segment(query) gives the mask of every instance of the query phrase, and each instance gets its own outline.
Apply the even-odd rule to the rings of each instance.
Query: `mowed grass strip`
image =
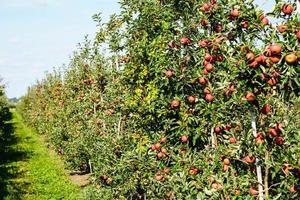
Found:
[[[8,126],[12,126],[14,131],[4,134],[5,140],[0,142],[6,144],[0,144],[3,148],[1,152],[1,157],[0,170],[3,170],[0,175],[2,187],[0,185],[0,199],[10,200],[8,199],[16,200],[20,199],[37,200],[46,200],[51,199],[55,200],[60,199],[77,199],[80,192],[80,188],[71,183],[67,175],[64,170],[62,162],[57,155],[50,153],[42,139],[31,129],[25,126],[19,114],[13,110],[13,119],[7,123]]]

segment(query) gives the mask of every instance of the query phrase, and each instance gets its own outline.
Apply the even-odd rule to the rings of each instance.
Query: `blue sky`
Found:
[[[82,0],[0,0],[0,24],[1,28],[0,35],[0,77],[4,78],[4,82],[7,86],[7,93],[8,97],[18,97],[25,94],[27,87],[34,83],[38,79],[43,78],[45,71],[50,71],[55,67],[59,67],[64,63],[68,63],[70,55],[76,49],[76,45],[83,40],[85,35],[92,37],[97,30],[96,24],[92,19],[92,15],[101,12],[103,13],[103,19],[107,20],[109,15],[119,11],[119,6],[116,0],[90,0],[86,1]]]
[[[119,11],[118,0],[0,0],[0,24],[1,28],[0,35],[0,77],[4,77],[4,82],[7,86],[7,93],[8,97],[19,97],[25,94],[27,87],[35,83],[36,79],[43,79],[45,71],[50,71],[55,67],[60,67],[63,63],[67,64],[72,53],[76,49],[76,45],[84,39],[84,36],[88,34],[91,39],[97,30],[95,22],[91,19],[92,15],[101,12],[103,16],[104,21],[108,19],[108,16]],[[268,0],[256,0],[256,3],[265,8],[270,8],[274,1]]]

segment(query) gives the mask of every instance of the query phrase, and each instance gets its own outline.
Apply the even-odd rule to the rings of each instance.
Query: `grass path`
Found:
[[[12,120],[6,122],[3,133],[0,133],[0,200],[17,200],[21,199],[30,200],[46,200],[51,199],[55,200],[64,199],[78,199],[78,195],[80,191],[79,187],[72,184],[63,169],[63,164],[56,155],[51,154],[43,142],[34,131],[24,125],[20,116],[14,111],[12,111],[13,116]]]

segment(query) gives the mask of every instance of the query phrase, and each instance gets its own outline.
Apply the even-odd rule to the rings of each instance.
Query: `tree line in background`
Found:
[[[5,94],[5,89],[4,84],[1,83],[1,77],[0,80],[0,139],[1,139],[4,129],[4,125],[5,121],[6,121],[10,118],[10,114],[9,109],[10,105],[8,100]]]
[[[251,1],[231,0],[213,0],[209,1],[197,0],[121,0],[121,12],[112,16],[107,24],[102,23],[99,15],[94,15],[94,19],[98,22],[99,30],[95,39],[91,41],[86,40],[74,54],[68,66],[47,74],[45,79],[30,88],[17,107],[24,119],[41,134],[45,134],[57,152],[68,163],[70,168],[92,173],[94,187],[91,187],[90,198],[113,199],[251,199],[258,197],[262,199],[299,199],[300,159],[300,119],[299,76],[300,38],[299,15],[296,11],[296,1],[288,1],[276,0],[276,5],[271,13],[265,13]],[[102,48],[108,48],[109,54],[102,53]]]

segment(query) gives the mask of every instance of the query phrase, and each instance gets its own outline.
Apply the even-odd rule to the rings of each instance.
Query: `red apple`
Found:
[[[247,29],[249,26],[249,22],[248,21],[244,21],[241,23],[242,27],[243,28]]]
[[[203,64],[205,67],[208,63],[209,65],[209,62],[205,60],[204,60]]]
[[[222,25],[220,24],[218,24],[214,26],[214,30],[218,33],[220,33],[222,30]]]
[[[275,143],[278,145],[283,145],[285,140],[284,139],[283,137],[279,136],[275,138]]]
[[[246,95],[246,97],[247,101],[252,102],[256,99],[255,95],[251,92],[248,92]]]
[[[268,25],[269,23],[269,22],[268,18],[265,17],[261,19],[261,20],[264,25]]]
[[[198,45],[202,48],[204,48],[208,46],[208,40],[200,40],[198,43]]]
[[[249,67],[254,69],[258,67],[258,62],[254,60],[253,62],[252,62],[248,65]]]
[[[272,55],[280,55],[282,51],[282,47],[278,44],[274,44],[269,47],[270,50]]]
[[[226,172],[229,170],[229,165],[224,165],[223,167],[223,171]]]
[[[203,75],[208,75],[209,73],[205,68],[203,71]]]
[[[214,98],[212,94],[206,94],[205,96],[205,100],[208,102],[212,102]]]
[[[261,78],[261,80],[266,80],[267,74],[262,72],[260,76]]]
[[[176,109],[180,107],[181,103],[179,100],[173,100],[171,103],[171,107],[172,109]]]
[[[232,137],[230,138],[229,139],[230,144],[235,144],[237,140],[235,139],[237,138]]]
[[[268,133],[271,137],[277,137],[278,134],[275,128],[269,128]]]
[[[206,19],[201,19],[200,24],[203,26],[207,26],[209,23],[210,22]]]
[[[232,125],[231,124],[227,124],[224,129],[226,131],[230,131],[232,127]]]
[[[265,104],[261,110],[259,111],[264,114],[268,114],[270,112],[271,108],[270,104]]]
[[[275,130],[279,133],[281,133],[283,130],[283,125],[280,123],[276,123],[275,128]]]
[[[211,1],[211,5],[216,5],[217,4],[217,0],[211,0],[210,3]]]
[[[156,175],[155,178],[157,181],[163,181],[164,179],[165,178],[161,175]]]
[[[163,169],[163,171],[165,174],[169,174],[170,172],[170,168],[167,167]]]
[[[235,90],[235,86],[232,84],[230,84],[229,89],[229,90],[232,94]]]
[[[196,175],[200,172],[199,171],[197,168],[193,167],[192,166],[189,170],[189,175]]]
[[[275,55],[277,56],[272,56],[268,59],[270,59],[272,63],[277,63],[281,60],[281,56],[279,55]]]
[[[165,148],[161,148],[161,154],[162,152],[165,156],[167,154],[167,150]]]
[[[254,60],[255,58],[255,54],[251,52],[250,52],[246,54],[246,58],[248,62],[250,62]]]
[[[184,143],[188,142],[188,136],[185,135],[181,137],[181,141]]]
[[[287,29],[287,26],[285,25],[279,25],[281,26],[277,26],[279,27],[277,28],[280,33],[284,33]]]
[[[285,56],[285,60],[287,64],[292,65],[296,63],[298,59],[296,55],[294,53],[290,53],[292,54],[289,54]]]
[[[210,88],[205,87],[207,88],[204,88],[203,92],[206,94],[210,94],[211,93],[209,89]]]
[[[252,196],[257,196],[259,194],[258,190],[253,187],[250,187],[249,192]]]
[[[294,185],[290,187],[289,190],[291,193],[296,193],[298,191],[298,187],[295,185]]]
[[[206,53],[204,57],[205,61],[210,62],[213,60],[213,56],[212,56],[208,53]]]
[[[174,71],[172,70],[167,70],[165,73],[166,77],[168,78],[172,78],[174,75]]]
[[[299,41],[300,39],[300,30],[297,30],[296,32],[296,36]]]
[[[254,60],[261,64],[265,64],[266,58],[264,55],[260,55]]]
[[[257,137],[256,138],[256,144],[264,144],[264,139],[261,133],[258,133]]]
[[[186,37],[184,37],[180,39],[180,42],[184,45],[192,44],[190,43],[192,42],[190,38]]]
[[[267,83],[271,86],[273,86],[277,84],[277,80],[274,78],[272,78],[268,80]]]
[[[251,164],[255,162],[256,158],[253,156],[245,156],[247,157],[243,157],[245,158],[243,159],[246,163]]]
[[[282,8],[282,12],[287,15],[293,14],[292,13],[294,9],[292,5],[286,4],[288,5],[284,5]]]
[[[155,145],[152,145],[151,148],[152,151],[155,151],[156,149]]]
[[[217,37],[213,39],[213,43],[219,44],[223,42],[222,41],[226,39],[226,37],[222,36],[217,36]]]
[[[223,62],[225,58],[224,55],[218,55],[217,54],[216,59],[218,62]]]
[[[222,128],[220,127],[215,127],[214,130],[215,133],[218,134],[222,132]]]
[[[164,153],[160,152],[158,154],[157,152],[157,156],[156,154],[157,158],[159,158],[159,159],[164,157],[166,155]]]
[[[161,139],[160,137],[160,142],[163,143],[165,143],[167,141],[167,137],[162,137]]]
[[[160,143],[156,143],[155,145],[155,149],[158,150],[161,148],[161,144]]]
[[[207,71],[208,72],[212,72],[214,70],[214,66],[212,64],[208,63],[205,67],[205,68]]]
[[[223,161],[223,164],[226,165],[230,165],[230,160],[227,158],[226,157]]]
[[[212,184],[212,188],[217,189],[215,190],[219,190],[223,189],[223,188],[222,184],[215,182],[213,183]]]
[[[200,9],[204,12],[209,12],[211,8],[211,5],[207,3],[204,3]]]
[[[238,17],[240,14],[239,10],[237,9],[235,9],[231,11],[231,16],[234,17]]]
[[[187,99],[188,103],[193,104],[195,103],[196,99],[194,96],[188,96]]]
[[[203,77],[200,77],[198,80],[201,85],[206,85],[207,83],[207,79]]]

